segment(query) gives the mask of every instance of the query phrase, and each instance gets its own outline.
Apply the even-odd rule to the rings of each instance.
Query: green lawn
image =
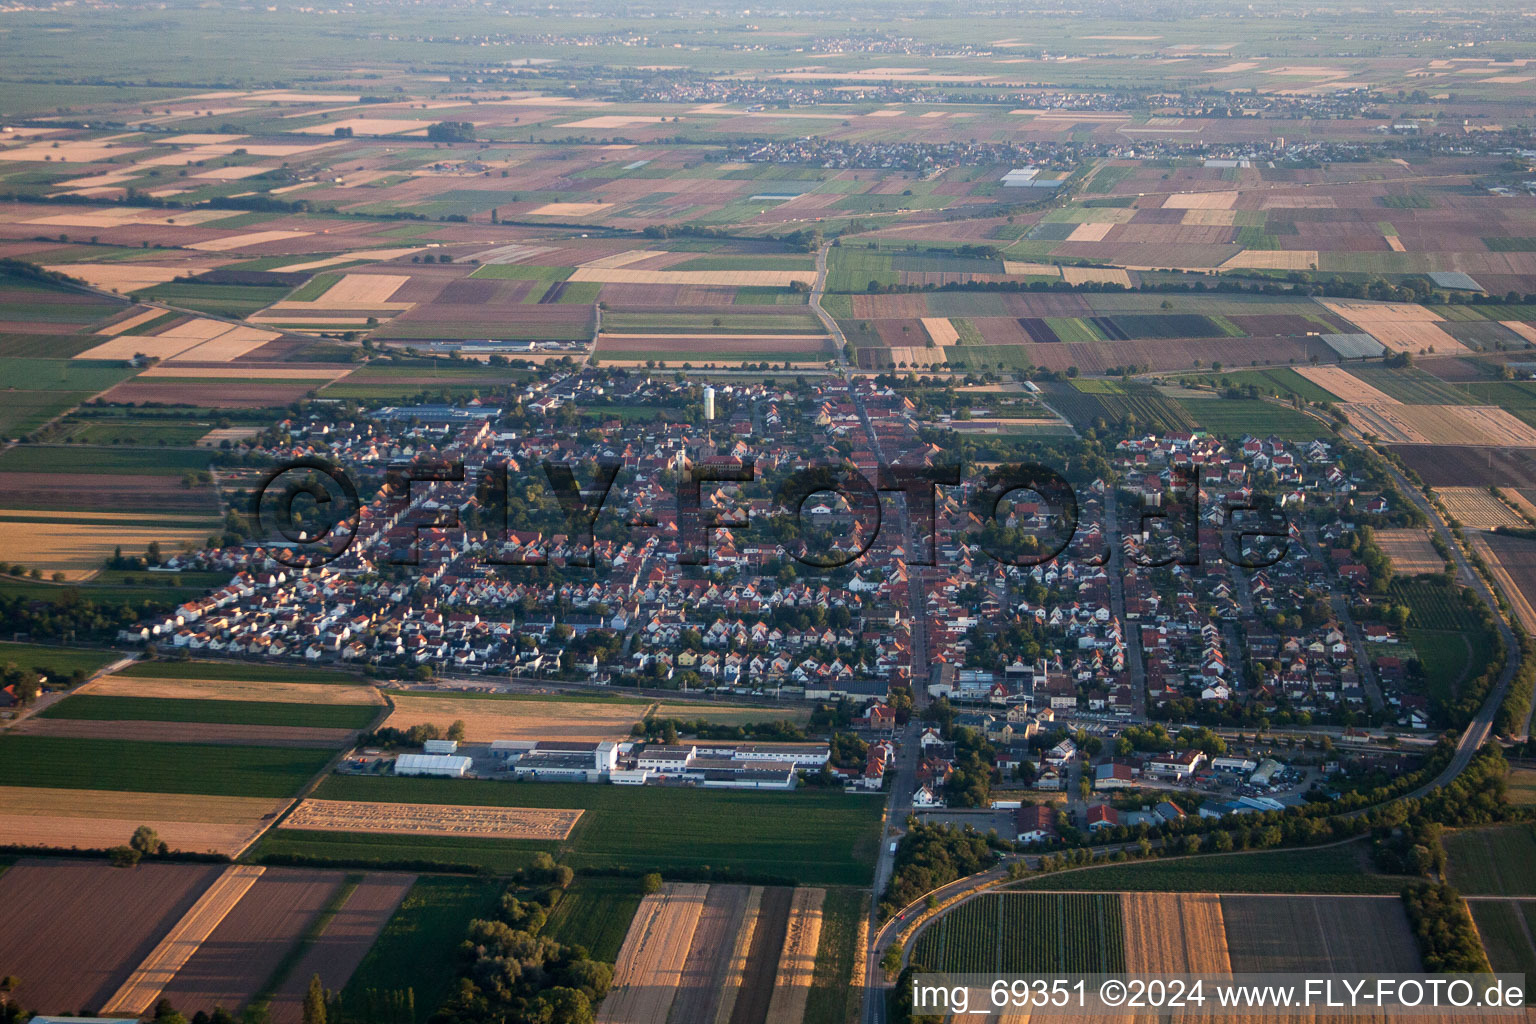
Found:
[[[573,833],[561,846],[564,861],[577,869],[653,870],[730,872],[823,885],[863,885],[869,882],[877,848],[880,800],[824,792],[758,793],[651,787],[409,778],[332,776],[323,782],[316,795],[327,799],[585,809]],[[338,841],[335,834],[306,833],[302,840],[279,831],[273,838],[273,850],[303,848],[314,855],[335,857],[373,845]],[[448,859],[458,862],[487,848],[529,855],[548,844],[504,841],[473,841],[475,848],[456,848]],[[442,841],[431,839],[416,856],[429,858]],[[405,848],[398,837],[368,837],[389,839],[390,849]]]
[[[349,1019],[390,1021],[394,1024],[417,1024],[426,1020],[447,998],[454,985],[460,947],[472,919],[490,917],[499,901],[503,886],[492,880],[425,876],[418,880],[379,936],[341,994]],[[396,1014],[386,1009],[396,998],[411,1007],[411,1012]]]
[[[1286,892],[1397,893],[1409,879],[1370,872],[1363,861],[1363,849],[1336,846],[1324,849],[1305,849],[1202,856],[1109,865],[1104,867],[1047,874],[1022,883],[1026,888],[1056,890],[1088,889],[1110,891],[1229,892]]]
[[[68,676],[77,671],[90,674],[117,658],[114,652],[50,647],[42,645],[14,643],[0,643],[0,667],[14,662],[20,668],[38,670],[55,679]]]
[[[102,721],[149,721],[352,729],[366,729],[383,709],[372,706],[203,699],[174,699],[77,694],[41,712],[44,718]]]
[[[10,785],[275,798],[291,796],[331,758],[331,751],[320,749],[140,742],[102,739],[80,739],[24,735],[0,735],[0,776]]]
[[[621,945],[642,897],[637,879],[626,878],[583,877],[575,880],[561,896],[560,900],[550,912],[542,933],[566,945],[579,945],[587,949],[591,958],[608,963],[616,962]]]
[[[1523,824],[1453,831],[1447,834],[1445,842],[1448,855],[1448,879],[1464,894],[1525,896],[1536,895],[1536,826]]]

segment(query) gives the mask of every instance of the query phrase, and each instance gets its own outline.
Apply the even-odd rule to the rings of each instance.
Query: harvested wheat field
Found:
[[[421,251],[421,247],[410,247],[354,251],[322,259],[282,266],[280,270],[284,273],[294,273],[320,270],[343,263],[350,263],[358,260],[387,261],[414,254]]]
[[[332,381],[351,372],[354,367],[284,367],[239,365],[227,366],[183,365],[179,359],[198,360],[208,358],[204,353],[206,346],[199,346],[195,351],[185,353],[176,361],[151,367],[138,374],[140,378],[170,377],[179,379],[242,380],[258,377],[264,380],[298,380],[322,382]],[[237,439],[252,436],[252,428],[223,428],[237,433],[210,432],[219,434],[215,441],[226,436]],[[213,344],[223,343],[221,339]]]
[[[1294,367],[1295,372],[1330,392],[1345,403],[1400,404],[1397,399],[1367,383],[1344,368],[1336,366],[1318,365]]]
[[[1220,897],[1213,894],[1122,893],[1127,973],[1231,973],[1227,948]]]
[[[180,352],[167,361],[173,364],[182,361],[215,362],[229,362],[274,340],[281,336],[279,332],[250,327],[233,327],[202,343]],[[248,370],[244,372],[247,378],[255,376],[254,372]]]
[[[1239,196],[1235,190],[1178,194],[1168,195],[1162,205],[1163,209],[1231,210]]]
[[[128,676],[104,676],[81,691],[103,696],[129,696],[163,698],[208,699],[289,703],[382,706],[386,702],[373,686],[206,679],[174,679]]]
[[[1503,558],[1490,544],[1486,535],[1472,532],[1469,537],[1474,551],[1483,559],[1499,589],[1509,603],[1516,620],[1526,632],[1536,634],[1536,609],[1531,598],[1522,588]],[[1522,569],[1520,576],[1527,579],[1529,574]]]
[[[1438,355],[1466,354],[1469,350],[1437,325],[1444,319],[1428,308],[1414,304],[1345,299],[1316,299],[1325,308],[1355,325],[1394,352],[1428,353],[1432,351]]]
[[[1077,225],[1066,238],[1065,242],[1096,242],[1104,240],[1109,233],[1117,225],[1107,222],[1085,222]]]
[[[675,883],[664,885],[660,892],[643,898],[625,938],[614,972],[613,987],[597,1013],[598,1024],[665,1024],[683,973],[683,969],[705,901],[709,885]]]
[[[1387,443],[1509,447],[1536,447],[1536,430],[1501,408],[1489,406],[1450,406],[1365,403],[1342,403],[1351,423],[1363,432],[1374,434]]]
[[[1431,544],[1427,530],[1406,528],[1402,529],[1380,529],[1375,531],[1375,541],[1389,559],[1395,572],[1400,575],[1415,575],[1425,573],[1438,573],[1444,570],[1444,561]]]
[[[161,994],[204,942],[254,885],[266,869],[260,866],[232,865],[223,872],[142,962],[102,1008],[104,1014],[142,1015],[152,1007]]]
[[[39,568],[46,574],[61,570],[68,579],[81,579],[95,574],[119,545],[126,551],[141,551],[152,542],[158,542],[168,552],[177,550],[186,544],[202,547],[216,523],[210,522],[210,528],[190,529],[178,527],[139,527],[38,522],[5,521],[0,534],[0,560],[22,563]]]
[[[660,257],[670,255],[666,251],[641,249],[621,252],[587,261],[578,265],[582,268],[607,269],[622,267],[656,257]]]
[[[1518,321],[1500,321],[1501,325],[1518,334],[1529,343],[1536,345],[1536,325]]]
[[[923,317],[920,321],[935,346],[942,347],[956,344],[959,339],[958,332],[949,319],[937,317]]]
[[[140,825],[153,827],[173,851],[234,855],[246,847],[279,816],[291,801],[256,798],[0,786],[0,833],[8,844],[59,848],[104,849],[126,843]]]
[[[1036,275],[1056,277],[1060,277],[1061,269],[1059,265],[1005,260],[1004,265],[1004,273],[1008,275]]]
[[[1527,519],[1528,523],[1536,523],[1536,503],[1534,503],[1517,489],[1512,487],[1503,487],[1498,489],[1500,497],[1513,506],[1518,514]]]
[[[222,252],[252,247],[272,242],[307,236],[313,232],[299,230],[271,230],[237,235],[190,244],[189,248],[205,251]]]
[[[469,835],[508,839],[563,840],[568,837],[583,812],[579,809],[535,809],[507,807],[380,803],[308,799],[303,801],[283,823],[285,829],[449,836]]]
[[[76,359],[127,359],[138,353],[167,360],[235,329],[234,325],[206,318],[195,318],[175,325],[152,336],[119,336],[76,355]]]
[[[1384,236],[1385,241],[1391,251],[1400,252],[1406,251],[1404,246],[1399,236],[1393,235],[1388,236]]]
[[[40,1012],[72,1014],[79,1009],[100,1007],[221,872],[219,866],[200,864],[145,863],[130,871],[112,868],[103,861],[71,860],[22,860],[0,876],[0,906],[5,907],[6,927],[0,929],[0,975],[13,975],[21,981],[12,998]]]
[[[1473,529],[1489,530],[1501,527],[1520,528],[1527,526],[1520,516],[1485,488],[1475,487],[1439,487],[1432,491],[1449,513],[1461,526]]]
[[[1131,288],[1131,281],[1125,269],[1089,267],[1061,267],[1061,278],[1069,284],[1102,283],[1117,284],[1127,288]]]
[[[1264,250],[1244,249],[1220,265],[1222,269],[1306,270],[1315,269],[1318,263],[1318,250]]]
[[[554,202],[547,203],[527,211],[528,216],[557,216],[566,217],[594,215],[607,209],[613,204],[600,202],[587,203],[573,202]]]
[[[670,1010],[670,1020],[711,1023],[721,1011],[729,981],[733,974],[733,952],[744,925],[753,890],[741,885],[710,885],[692,940],[679,987]]]
[[[765,1024],[801,1024],[815,969],[815,958],[819,943],[825,890],[816,888],[796,888],[792,897],[787,931]]]
[[[561,740],[597,741],[622,739],[628,736],[631,726],[645,717],[648,706],[643,704],[567,701],[510,700],[445,696],[420,697],[398,693],[393,697],[395,710],[385,723],[388,728],[407,729],[414,725],[431,723],[445,726],[456,720],[464,721],[468,742],[487,742],[498,739]]]
[[[391,296],[410,281],[410,277],[403,275],[359,274],[347,274],[316,299],[306,304],[312,308],[331,309],[372,309],[409,308],[414,304],[408,303],[393,303],[389,301]]]
[[[148,308],[138,307],[133,307],[135,311],[130,315],[96,331],[96,335],[115,336],[165,314],[165,310],[153,307]]]

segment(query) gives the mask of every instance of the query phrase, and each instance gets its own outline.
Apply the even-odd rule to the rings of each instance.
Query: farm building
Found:
[[[463,777],[471,767],[472,762],[470,758],[462,756],[427,754],[402,754],[395,761],[395,775],[425,775],[449,777]]]
[[[423,745],[423,749],[426,754],[443,755],[451,755],[457,753],[458,743],[453,740],[426,740]]]

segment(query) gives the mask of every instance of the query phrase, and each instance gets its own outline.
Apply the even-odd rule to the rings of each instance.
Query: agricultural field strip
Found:
[[[789,921],[765,1024],[801,1024],[815,969],[815,961],[821,932],[822,910],[827,891],[817,888],[796,888],[792,896]]]
[[[123,1013],[139,1016],[147,1012],[185,964],[265,872],[265,867],[250,865],[232,865],[224,871],[136,969],[101,1010],[104,1014]]]
[[[582,814],[583,810],[422,804],[379,803],[305,799],[282,824],[283,828],[306,830],[444,836],[470,835],[509,839],[562,840],[568,838]]]
[[[748,892],[740,923],[730,950],[720,997],[720,1004],[712,1022],[702,1024],[728,1024],[731,1018],[743,984],[749,953],[752,945],[764,889],[755,885]]]
[[[614,973],[613,986],[597,1013],[598,1024],[665,1024],[707,894],[708,885],[672,883],[643,900],[624,942]]]
[[[1522,589],[1484,536],[1478,533],[1471,533],[1470,538],[1474,550],[1484,561],[1499,588],[1503,593],[1521,627],[1529,633],[1536,634],[1536,607],[1533,603],[1533,598]]]
[[[1318,365],[1295,367],[1295,372],[1330,392],[1340,400],[1347,403],[1399,404],[1398,400],[1362,380],[1341,367]]]
[[[1489,530],[1501,527],[1522,528],[1527,525],[1520,516],[1484,488],[1469,487],[1434,488],[1434,492],[1449,513],[1461,526],[1474,529]]]

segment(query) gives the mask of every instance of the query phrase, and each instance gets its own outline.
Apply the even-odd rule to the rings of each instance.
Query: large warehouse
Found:
[[[451,777],[463,777],[473,764],[471,758],[464,756],[425,754],[402,754],[395,761],[395,775],[425,775]]]

